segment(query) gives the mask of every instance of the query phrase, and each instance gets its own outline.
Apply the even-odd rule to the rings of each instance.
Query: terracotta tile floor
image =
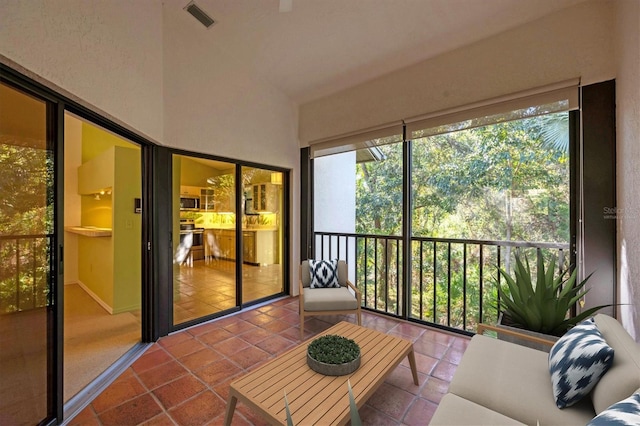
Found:
[[[298,298],[286,298],[258,308],[191,328],[163,338],[154,344],[86,408],[68,423],[71,425],[215,425],[223,423],[230,381],[299,343],[298,313]],[[363,423],[369,425],[424,425],[428,423],[441,398],[447,390],[452,376],[469,340],[462,336],[455,336],[417,325],[369,313],[363,311],[363,325],[414,341],[420,385],[415,387],[406,358],[360,410]],[[309,338],[342,320],[356,321],[352,316],[311,317],[305,324],[305,338]],[[265,425],[265,421],[252,413],[248,407],[239,402],[233,418],[233,425]]]

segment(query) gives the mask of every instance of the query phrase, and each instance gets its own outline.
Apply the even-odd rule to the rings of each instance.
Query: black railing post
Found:
[[[451,241],[447,245],[447,325],[451,327]]]
[[[433,313],[432,318],[433,316],[433,322],[436,323],[437,317],[437,243],[435,240],[433,243]]]
[[[467,314],[466,310],[467,304],[467,246],[466,242],[463,246],[463,304],[463,330],[466,330],[467,326]]]
[[[32,257],[33,261],[32,276],[33,280],[32,291],[32,309],[36,309],[37,305],[36,301],[37,297],[37,272],[36,245],[36,240],[34,239],[32,243]]]
[[[384,238],[384,247],[385,245],[384,254],[385,258],[384,259],[384,283],[385,289],[384,287],[385,297],[385,312],[388,312],[389,292],[389,242],[388,238]]]
[[[363,257],[364,269],[364,280],[363,284],[364,288],[364,295],[365,301],[364,305],[367,306],[367,291],[368,285],[367,287],[368,275],[368,260],[367,262],[368,254],[368,238],[364,236],[364,253]]]
[[[377,286],[378,270],[377,265],[378,242],[377,238],[374,238],[374,309],[378,310],[378,293]]]
[[[484,317],[483,312],[484,288],[483,290],[484,278],[484,251],[483,253],[484,245],[480,243],[479,248],[479,308],[478,323],[482,323]]]
[[[419,253],[420,253],[419,274],[420,274],[419,278],[419,282],[420,294],[421,296],[423,293],[423,254],[424,246],[423,241],[419,241],[420,246]],[[419,316],[420,320],[424,319],[423,318],[423,299],[424,298],[420,297],[419,304],[419,311],[420,309]]]
[[[396,239],[396,307],[395,312],[397,316],[400,312],[400,308],[402,307],[402,312],[404,316],[406,314],[406,310],[404,308],[405,303],[402,302],[400,287],[400,261],[399,263],[400,249],[401,241]]]
[[[16,240],[16,311],[21,311],[20,302],[20,276],[21,272],[20,263],[20,241],[19,236]]]

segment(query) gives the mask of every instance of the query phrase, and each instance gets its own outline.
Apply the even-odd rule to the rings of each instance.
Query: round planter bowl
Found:
[[[317,361],[313,358],[307,353],[307,363],[310,368],[314,371],[324,375],[331,376],[338,376],[347,375],[352,373],[358,369],[360,365],[361,357],[359,356],[352,361],[346,363],[340,364],[329,364]]]

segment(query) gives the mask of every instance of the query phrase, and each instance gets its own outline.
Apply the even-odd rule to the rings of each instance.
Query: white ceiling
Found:
[[[165,13],[184,14],[178,20],[183,23],[185,32],[192,32],[196,39],[210,47],[210,54],[229,58],[277,87],[298,104],[307,102],[353,86],[520,25],[585,0],[293,0],[293,11],[284,13],[279,12],[279,0],[195,0],[196,4],[218,22],[207,30],[183,10],[190,0],[165,0]]]

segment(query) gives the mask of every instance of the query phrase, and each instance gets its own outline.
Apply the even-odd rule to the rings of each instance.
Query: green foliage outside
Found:
[[[39,307],[46,306],[48,296],[50,241],[48,235],[52,234],[53,226],[53,189],[51,185],[53,181],[53,158],[50,150],[33,148],[41,143],[34,141],[19,141],[3,136],[0,140],[0,168],[3,178],[0,182],[0,237],[0,290],[0,314]],[[6,236],[20,236],[21,238],[10,238]]]
[[[411,296],[410,317],[472,331],[479,321],[489,322],[497,320],[497,265],[509,270],[513,262],[513,248],[493,245],[481,245],[432,241],[438,238],[469,240],[542,242],[569,244],[569,193],[568,113],[558,113],[425,137],[413,141],[411,154],[412,242]],[[385,159],[358,164],[356,174],[356,234],[395,236],[389,239],[359,238],[357,242],[357,284],[363,291],[365,306],[400,315],[405,297],[402,293],[402,169],[403,161],[402,142],[378,146]],[[546,253],[558,253],[557,249],[542,249]],[[480,319],[480,302],[484,315]]]

